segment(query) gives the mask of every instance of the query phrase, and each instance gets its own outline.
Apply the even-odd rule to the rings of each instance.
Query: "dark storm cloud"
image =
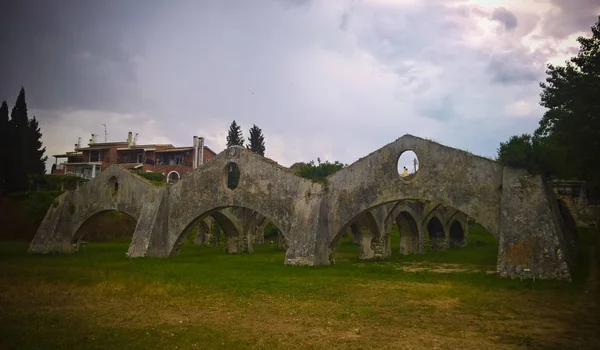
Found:
[[[544,71],[544,66],[539,62],[545,62],[534,54],[528,54],[519,49],[508,53],[499,53],[492,55],[489,59],[487,67],[488,72],[491,76],[491,80],[496,83],[505,84],[532,84],[530,83],[541,81]]]
[[[549,16],[544,19],[542,27],[543,35],[551,36],[558,39],[562,39],[574,33],[582,31],[588,32],[597,19],[600,14],[600,1],[596,0],[552,0],[551,2],[561,10]]]
[[[492,13],[491,18],[499,22],[504,26],[506,30],[513,30],[517,27],[518,23],[516,16],[505,8],[496,8]]]
[[[136,22],[156,5],[157,1],[79,0],[46,1],[42,0],[23,0],[10,2],[2,8],[3,14],[0,24],[0,40],[2,44],[2,54],[0,58],[0,76],[2,80],[0,87],[0,97],[12,101],[21,85],[25,85],[29,102],[42,109],[57,109],[74,108],[102,110],[108,107],[113,111],[126,111],[131,101],[137,98],[135,86],[136,81],[134,55],[142,49],[135,39]]]

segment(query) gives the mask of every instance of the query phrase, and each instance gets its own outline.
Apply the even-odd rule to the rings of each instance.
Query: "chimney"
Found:
[[[132,131],[128,132],[127,143],[128,141],[128,147],[132,147],[133,145],[132,132],[130,132]]]
[[[199,165],[202,165],[204,162],[204,137],[198,137],[199,159]]]
[[[198,140],[197,136],[194,136],[193,139],[193,169],[196,169],[198,165],[197,162],[197,157],[198,149],[197,144],[198,146]]]
[[[96,143],[96,136],[95,134],[91,134],[91,137],[89,141],[89,144],[93,144]]]
[[[78,150],[81,146],[81,137],[78,137],[78,140],[76,144],[75,145],[75,150]]]

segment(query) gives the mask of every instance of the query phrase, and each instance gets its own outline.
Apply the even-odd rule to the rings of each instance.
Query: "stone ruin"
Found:
[[[92,180],[74,191],[63,193],[50,207],[29,248],[30,253],[67,253],[73,251],[73,243],[81,239],[79,228],[90,217],[103,211],[114,210],[124,212],[136,220],[137,224],[127,253],[129,257],[166,257],[178,254],[186,232],[199,225],[204,231],[201,241],[207,241],[209,217],[217,221],[226,234],[226,250],[231,253],[250,251],[257,238],[256,231],[270,219],[281,231],[287,247],[284,264],[316,266],[332,264],[334,251],[341,237],[351,231],[360,246],[360,259],[387,258],[391,253],[389,234],[393,223],[397,223],[401,231],[401,254],[424,253],[425,232],[429,230],[432,249],[463,245],[468,240],[467,217],[476,220],[497,238],[499,243],[497,271],[501,277],[571,280],[577,249],[576,231],[568,228],[560,213],[555,196],[540,176],[530,175],[524,170],[504,166],[494,161],[410,135],[405,135],[330,176],[323,185],[297,176],[288,169],[241,147],[230,147],[173,185],[162,187],[154,185],[116,165],[111,166]],[[415,151],[420,161],[418,172],[409,178],[399,176],[397,166],[400,155],[407,150]],[[232,168],[238,172],[238,176],[232,180]]]

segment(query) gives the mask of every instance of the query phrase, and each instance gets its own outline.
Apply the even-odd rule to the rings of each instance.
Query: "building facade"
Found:
[[[190,172],[216,155],[214,151],[204,145],[204,138],[194,136],[192,146],[186,147],[175,147],[171,144],[155,144],[137,145],[133,136],[129,131],[127,141],[117,142],[96,142],[96,135],[93,134],[87,147],[82,147],[80,142],[76,143],[74,151],[53,155],[56,161],[51,174],[72,174],[91,179],[113,164],[118,164],[127,169],[144,172],[159,172],[164,174],[168,182],[177,181],[185,174]]]

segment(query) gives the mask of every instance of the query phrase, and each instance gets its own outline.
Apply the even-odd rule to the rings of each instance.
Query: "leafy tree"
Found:
[[[264,137],[262,133],[262,130],[255,125],[249,130],[249,143],[246,147],[253,152],[263,156],[265,151]]]
[[[540,84],[542,91],[540,104],[547,109],[539,123],[539,127],[533,135],[512,136],[508,142],[501,143],[498,152],[498,160],[505,164],[526,168],[533,172],[560,178],[577,178],[588,181],[588,187],[600,187],[600,101],[598,97],[600,93],[600,16],[592,29],[592,38],[581,37],[577,39],[580,45],[579,53],[563,66],[548,65],[546,81]]]
[[[228,133],[227,140],[227,147],[230,147],[235,145],[239,146],[243,146],[244,144],[244,140],[241,128],[236,122],[234,119],[230,126]]]
[[[532,138],[530,134],[525,134],[518,136],[513,136],[506,142],[501,142],[498,151],[498,161],[504,164],[515,167],[527,168],[528,170],[532,171],[537,168],[538,164],[534,150]]]
[[[566,153],[564,166],[573,169],[583,179],[600,184],[600,98],[600,33],[600,15],[598,20],[592,28],[592,38],[581,37],[577,39],[580,45],[579,53],[563,66],[548,65],[546,82],[540,84],[543,90],[541,94],[541,105],[548,109],[545,113],[535,134],[539,137],[550,137],[564,149]]]

